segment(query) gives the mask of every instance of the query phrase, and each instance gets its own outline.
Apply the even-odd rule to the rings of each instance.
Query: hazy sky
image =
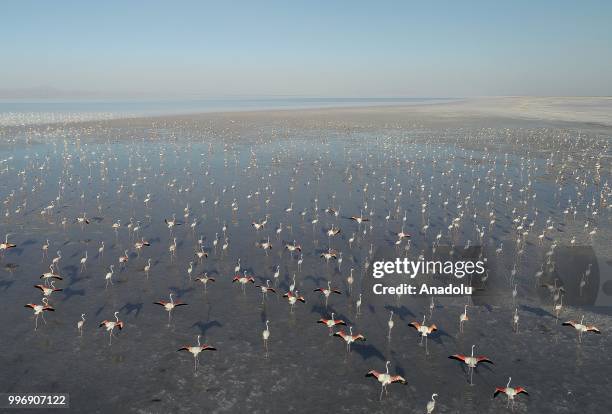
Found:
[[[263,1],[139,1],[14,1],[3,1],[0,7],[0,92],[11,95],[84,93],[111,95],[205,96],[258,95],[376,96],[579,95],[612,95],[612,1],[505,1],[407,1]]]

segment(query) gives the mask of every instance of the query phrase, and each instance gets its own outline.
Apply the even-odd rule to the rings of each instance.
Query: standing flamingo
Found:
[[[398,382],[406,385],[406,380],[401,376],[398,375],[392,376],[389,373],[389,367],[390,361],[386,361],[385,368],[386,366],[386,372],[382,373],[375,370],[370,370],[365,376],[372,376],[376,378],[380,382],[381,386],[381,391],[380,395],[379,400],[382,400],[383,392],[387,393],[387,386],[392,383]]]
[[[83,327],[86,319],[85,318],[86,314],[84,313],[82,314],[81,315],[81,321],[80,319],[77,323],[77,330],[79,331],[79,335],[82,336],[83,334]]]
[[[473,385],[472,379],[474,370],[477,367],[478,363],[484,362],[494,364],[488,357],[484,356],[474,356],[474,351],[475,345],[472,345],[471,351],[471,355],[467,356],[462,354],[455,354],[448,357],[451,359],[455,359],[460,361],[464,363],[468,367],[470,374],[470,384]]]
[[[353,335],[353,327],[349,325],[349,333],[347,334],[342,330],[337,331],[339,332],[334,333],[334,336],[337,336],[341,338],[345,341],[347,348],[347,352],[350,352],[350,347],[352,343],[357,341],[359,340],[364,341],[367,339],[361,334]]]
[[[186,305],[188,304],[186,303],[178,301],[176,303],[173,299],[174,294],[170,292],[169,297],[169,301],[165,301],[161,300],[153,303],[159,305],[164,307],[164,308],[168,313],[168,324],[170,324],[171,320],[171,316],[172,310],[176,307]]]
[[[193,346],[185,345],[176,351],[185,351],[189,352],[193,355],[194,359],[194,371],[196,371],[199,364],[199,360],[198,357],[201,352],[207,350],[215,351],[217,349],[207,344],[201,345],[200,340],[201,335],[197,335],[197,346]]]
[[[426,408],[427,414],[431,414],[434,411],[436,403],[435,399],[438,395],[437,393],[433,393],[431,397],[431,399],[427,404]]]
[[[114,312],[114,316],[116,320],[117,321],[113,321],[105,320],[100,323],[99,326],[100,327],[104,326],[107,332],[109,332],[109,347],[112,343],[113,331],[115,327],[121,330],[122,330],[124,326],[124,322],[120,321],[118,317],[119,312]]]
[[[314,292],[320,292],[324,295],[325,299],[325,305],[327,308],[328,304],[328,300],[331,293],[340,294],[341,294],[341,291],[337,289],[331,287],[331,283],[329,280],[327,283],[327,288],[320,288],[314,289]]]
[[[529,395],[524,387],[510,387],[511,378],[510,376],[506,387],[496,387],[493,397],[494,399],[498,394],[502,393],[506,394],[507,398],[507,408],[512,404],[512,410],[514,407],[514,397],[522,393],[526,395]]]
[[[409,323],[408,325],[416,329],[420,333],[421,337],[421,346],[425,338],[426,354],[428,354],[427,341],[428,335],[429,335],[437,330],[437,325],[433,324],[429,326],[425,325],[425,315],[421,324],[415,321]]]
[[[464,307],[464,313],[461,314],[459,318],[460,333],[463,333],[464,329],[463,329],[465,320],[466,321],[469,320],[467,313],[467,309],[468,305],[466,304]]]
[[[265,356],[267,359],[268,353],[268,342],[270,335],[269,324],[269,320],[266,320],[265,325],[266,326],[264,331],[262,332],[262,336],[264,344],[265,350]]]
[[[319,323],[323,324],[327,326],[329,330],[329,336],[333,336],[333,327],[337,325],[346,325],[345,321],[338,319],[334,319],[335,312],[334,314],[332,311],[330,319],[326,319],[322,318],[317,321],[317,323]]]
[[[43,296],[42,300],[42,304],[35,304],[29,303],[24,306],[33,309],[35,317],[35,330],[37,330],[37,320],[40,315],[46,325],[46,321],[44,317],[44,311],[56,311],[53,307],[48,304],[48,298]]]

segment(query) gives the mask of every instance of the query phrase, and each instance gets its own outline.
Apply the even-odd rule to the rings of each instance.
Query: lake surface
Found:
[[[235,114],[2,128],[0,154],[2,213],[0,235],[18,246],[5,252],[0,263],[1,392],[70,392],[71,411],[155,413],[178,412],[381,412],[423,413],[432,393],[438,393],[436,412],[507,413],[505,395],[492,398],[496,386],[504,387],[511,375],[513,386],[525,386],[530,396],[518,395],[514,412],[561,413],[609,413],[612,407],[606,392],[612,387],[610,268],[610,129],[503,119],[449,119],[382,110],[374,114],[344,112]],[[478,292],[474,297],[437,297],[430,316],[430,297],[373,296],[370,264],[381,250],[416,260],[420,254],[431,258],[433,245],[461,251],[466,245],[481,246],[489,268],[489,280],[471,279]],[[32,310],[23,305],[41,302],[41,292],[34,288],[60,250],[58,289],[49,300],[56,312],[47,312],[36,330]],[[343,341],[316,321],[333,313],[367,338],[347,352]],[[448,355],[469,352],[472,345],[495,364],[477,367],[471,386],[466,370]],[[390,373],[404,376],[408,385],[391,384],[380,402],[380,383],[364,375],[370,370],[385,371],[385,361],[390,361]],[[249,283],[244,290],[232,281],[239,258],[241,268],[263,285],[269,279],[277,294],[270,292],[263,304],[261,291]],[[429,356],[409,322],[422,320],[424,315],[439,328],[428,340]],[[603,334],[586,333],[579,344],[576,331],[560,323],[583,316]],[[566,290],[559,322],[554,315],[552,297],[542,283],[557,284]],[[98,325],[118,311],[125,326],[112,340]],[[196,344],[196,337],[218,349],[201,353],[197,372],[192,356],[178,348]],[[175,308],[171,319],[155,301],[168,299],[169,293],[189,305]],[[295,285],[307,303],[297,303],[292,313],[285,297],[295,275]],[[325,301],[315,289],[329,283],[342,292]],[[187,273],[193,261],[193,278],[205,272],[216,279],[206,289]],[[302,265],[284,246],[295,242],[302,246]],[[266,319],[270,321],[269,353],[266,358],[262,337]],[[330,248],[342,253],[342,262],[320,258]],[[557,268],[535,279],[549,256]],[[467,303],[469,319],[459,333],[459,317]],[[396,233],[403,229],[412,237],[398,246]],[[83,336],[79,336],[75,323],[86,313]],[[520,316],[518,333],[513,331],[512,316],[517,308]],[[105,274],[114,265],[113,284],[106,287]],[[134,244],[143,237],[151,244],[138,252]],[[590,263],[593,267],[581,292],[578,287]],[[392,310],[395,324],[389,341],[387,324]],[[198,262],[199,238],[208,257]],[[170,230],[165,222],[174,216],[181,224]],[[126,249],[130,260],[123,267],[118,261]],[[362,215],[371,221],[359,224],[349,218]],[[347,279],[353,267],[355,280],[350,291]],[[267,252],[257,246],[269,240],[273,247]],[[342,231],[336,237],[326,234],[332,226]],[[566,258],[579,269],[568,272]],[[268,220],[260,231],[251,224]],[[150,258],[149,278],[142,270]],[[90,224],[76,223],[85,214]],[[79,262],[88,253],[85,270]],[[41,250],[48,240],[48,255]]]

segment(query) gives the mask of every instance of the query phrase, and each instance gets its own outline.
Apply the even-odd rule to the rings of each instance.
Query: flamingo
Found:
[[[106,284],[105,288],[107,288],[109,283],[112,285],[113,284],[112,279],[113,274],[114,276],[114,265],[110,265],[110,269],[109,272],[107,272],[105,276]]]
[[[293,244],[285,244],[285,249],[286,249],[291,253],[295,252],[293,251],[301,252],[302,250],[301,245],[297,244],[295,239],[293,242]]]
[[[48,239],[47,239],[45,243],[42,246],[42,257],[43,259],[47,257],[48,247],[49,249],[50,243]]]
[[[578,334],[578,338],[580,343],[582,342],[582,337],[583,333],[588,332],[592,332],[596,334],[601,334],[601,331],[597,327],[592,324],[583,324],[584,320],[584,314],[579,323],[573,320],[562,323],[563,326],[572,326],[576,330]]]
[[[434,411],[436,403],[435,399],[438,395],[437,393],[433,393],[431,397],[431,399],[427,404],[426,408],[427,414],[431,414]]]
[[[34,285],[34,287],[40,289],[45,297],[50,297],[53,292],[58,292],[63,290],[58,288],[54,287],[54,283],[53,279],[50,283],[50,286],[46,286],[38,284],[39,285]]]
[[[106,242],[102,241],[100,247],[98,249],[98,255],[100,261],[103,257],[103,255],[105,247],[105,243]]]
[[[46,283],[50,280],[52,279],[63,280],[63,279],[59,274],[55,273],[55,269],[53,264],[52,263],[49,267],[49,271],[48,272],[44,272],[40,277],[40,279],[44,279]]]
[[[386,372],[382,373],[375,370],[370,370],[366,375],[366,377],[371,376],[375,377],[381,385],[381,391],[380,395],[379,400],[382,400],[383,392],[388,392],[386,387],[390,384],[397,382],[404,384],[408,383],[403,377],[399,375],[391,376],[389,373],[389,367],[390,361],[386,361],[385,368],[386,366]]]
[[[114,312],[114,316],[116,320],[114,321],[105,320],[100,323],[99,326],[100,327],[104,326],[107,332],[109,332],[109,347],[112,343],[113,331],[116,328],[122,330],[124,326],[124,322],[120,321],[118,317],[119,312]]]
[[[202,263],[202,259],[208,257],[208,253],[206,252],[201,248],[199,249],[201,250],[196,251],[195,255],[197,258],[199,263]]]
[[[474,370],[480,362],[494,364],[488,357],[484,356],[474,356],[474,351],[475,345],[472,345],[471,351],[471,355],[467,356],[462,354],[455,354],[448,357],[452,359],[458,360],[462,362],[467,366],[470,373],[470,384],[473,385],[472,379]]]
[[[469,320],[467,313],[467,309],[468,305],[466,304],[464,307],[464,313],[461,314],[459,318],[460,333],[461,333],[465,330],[463,330],[464,324],[465,321]]]
[[[337,294],[341,294],[341,291],[337,289],[331,287],[331,283],[329,280],[327,283],[327,288],[320,288],[314,289],[314,292],[320,292],[324,295],[325,299],[325,305],[327,308],[328,304],[329,296],[333,293]]]
[[[392,309],[390,312],[390,317],[388,321],[388,339],[390,342],[391,338],[391,332],[394,326],[393,315],[394,315],[394,311]]]
[[[423,322],[419,323],[415,321],[409,323],[408,325],[416,329],[419,334],[420,332],[421,338],[421,344],[423,343],[423,339],[425,339],[426,350],[426,354],[428,354],[427,341],[428,336],[437,330],[437,327],[434,323],[429,326],[425,325],[425,315],[423,318]]]
[[[129,261],[128,250],[124,250],[124,254],[121,256],[120,256],[118,260],[119,264],[123,266]]]
[[[265,354],[266,359],[268,355],[268,342],[270,335],[269,324],[269,320],[266,320],[265,325],[266,326],[264,331],[262,332],[262,336],[266,353]]]
[[[514,397],[522,393],[526,395],[529,395],[524,387],[510,387],[511,378],[510,376],[506,387],[496,387],[493,397],[494,399],[498,394],[502,393],[506,394],[507,398],[507,408],[512,404],[512,410],[514,407]]]
[[[247,274],[246,270],[245,270],[242,275],[236,274],[232,280],[232,283],[237,282],[241,285],[243,293],[245,289],[246,284],[255,282],[254,278],[250,276],[247,276]]]
[[[296,302],[299,301],[303,303],[307,303],[306,302],[303,296],[300,296],[297,290],[293,291],[290,291],[284,294],[283,297],[286,297],[290,306],[290,312],[293,313],[293,309]]]
[[[354,282],[353,271],[355,270],[352,268],[351,267],[349,276],[347,277],[347,281],[349,296],[352,292],[352,286]]]
[[[518,308],[515,308],[515,311],[512,318],[513,328],[513,330],[517,333],[518,333],[519,325],[519,319]]]
[[[37,330],[37,321],[39,316],[41,316],[46,325],[46,321],[44,317],[44,311],[56,311],[53,307],[48,304],[48,298],[43,296],[42,300],[42,304],[34,304],[30,303],[25,305],[24,306],[32,309],[34,313],[35,317],[35,330]]]
[[[325,259],[327,263],[328,263],[330,259],[337,259],[337,252],[334,250],[330,248],[329,247],[328,251],[321,253],[320,256],[321,257]]]
[[[56,253],[57,256],[52,259],[52,265],[57,265],[62,257],[61,255],[61,251],[59,249]]]
[[[149,278],[149,274],[151,267],[151,259],[149,258],[147,259],[147,263],[144,267],[143,270],[145,273],[147,279]]]
[[[79,331],[79,335],[82,336],[83,332],[83,327],[86,319],[85,318],[86,314],[84,313],[82,314],[81,315],[81,321],[80,319],[77,323],[77,330]]]
[[[192,346],[186,345],[177,350],[177,352],[181,351],[185,351],[189,352],[193,355],[194,359],[194,372],[196,371],[199,364],[199,361],[198,357],[201,352],[209,350],[212,351],[216,351],[216,348],[206,344],[201,345],[200,340],[201,335],[197,335],[197,346]]]
[[[329,330],[329,336],[333,336],[333,327],[337,325],[346,325],[345,321],[343,320],[338,319],[334,319],[335,312],[334,314],[332,311],[330,319],[326,319],[322,318],[317,321],[317,323],[321,323],[327,326]]]
[[[256,287],[260,289],[262,293],[262,303],[264,303],[267,296],[267,293],[270,292],[276,293],[276,291],[274,288],[270,287],[270,280],[266,280],[266,285],[256,285]]]
[[[181,302],[180,301],[174,302],[173,298],[174,294],[170,292],[169,297],[169,301],[165,301],[161,300],[153,303],[159,305],[164,307],[164,308],[168,313],[168,324],[170,324],[171,318],[171,313],[172,311],[175,307],[187,305],[187,303]]]
[[[81,272],[85,270],[86,270],[86,264],[88,257],[88,253],[86,250],[85,255],[85,256],[80,259],[80,266],[81,264],[80,270]]]
[[[339,332],[334,333],[334,336],[337,336],[341,338],[345,341],[347,348],[347,352],[350,352],[350,347],[352,343],[360,340],[361,341],[366,341],[366,338],[361,334],[353,335],[353,327],[349,325],[349,333],[347,334],[342,330],[337,331]]]
[[[205,273],[201,276],[196,278],[195,280],[200,282],[203,284],[204,288],[204,289],[205,294],[207,290],[207,286],[208,282],[215,282],[215,278],[209,277],[207,273]]]

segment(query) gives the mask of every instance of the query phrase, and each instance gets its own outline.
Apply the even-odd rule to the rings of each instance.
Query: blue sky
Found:
[[[0,7],[1,66],[0,91],[27,95],[43,89],[51,93],[120,96],[233,96],[238,95],[385,96],[576,95],[612,95],[612,2],[608,1],[471,1],[244,1],[166,1],[106,1],[102,2],[34,1],[4,1]]]

